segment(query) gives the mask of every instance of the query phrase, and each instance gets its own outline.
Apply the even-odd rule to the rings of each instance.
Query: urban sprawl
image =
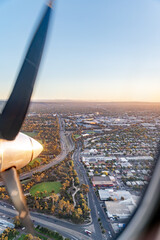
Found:
[[[38,214],[40,219],[42,214],[48,214],[54,216],[59,222],[54,221],[54,227],[49,229],[61,233],[63,239],[67,239],[72,239],[71,235],[76,237],[76,239],[110,239],[122,230],[136,208],[152,176],[152,172],[154,168],[158,149],[160,125],[160,105],[156,104],[142,103],[106,103],[62,102],[56,102],[52,103],[32,103],[31,107],[22,130],[31,135],[42,143],[44,147],[42,154],[32,163],[21,171],[20,174],[24,175],[28,172],[35,172],[23,182],[23,187],[29,208]],[[37,185],[43,183],[53,184],[54,189],[49,192],[46,187],[45,191],[39,190]],[[1,192],[2,206],[10,204],[7,195],[2,185]],[[13,223],[10,217],[7,219],[7,214],[2,213],[4,221],[8,221],[15,226],[15,218]],[[37,219],[38,232],[43,229]],[[72,224],[70,228],[62,219],[68,220],[68,224]],[[67,229],[63,232],[60,225]],[[51,221],[49,217],[46,217],[46,221]],[[33,195],[34,188],[38,189]],[[2,233],[6,227],[3,226]],[[68,236],[64,238],[67,231]],[[37,173],[33,170],[37,168]],[[58,186],[58,190],[54,186]]]

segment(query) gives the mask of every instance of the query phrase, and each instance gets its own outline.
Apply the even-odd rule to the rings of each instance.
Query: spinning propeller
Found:
[[[17,170],[23,167],[39,155],[43,148],[40,143],[31,138],[26,135],[19,132],[25,118],[28,108],[34,85],[38,71],[44,47],[50,19],[52,4],[53,1],[50,1],[46,7],[43,15],[31,42],[21,68],[12,92],[0,116],[0,170],[1,174],[13,203],[16,209],[19,213],[20,218],[27,231],[33,234],[34,233],[33,226],[22,190],[19,178],[17,172]]]

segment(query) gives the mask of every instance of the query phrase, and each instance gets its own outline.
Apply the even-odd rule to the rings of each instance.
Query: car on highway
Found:
[[[85,228],[85,232],[88,236],[92,236],[91,235],[92,232],[86,229]]]

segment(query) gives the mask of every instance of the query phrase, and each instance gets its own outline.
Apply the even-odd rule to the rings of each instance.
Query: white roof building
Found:
[[[120,167],[128,168],[126,167],[131,167],[133,165],[128,162],[123,162],[119,164],[122,166]]]
[[[110,178],[114,183],[116,181],[114,176],[110,176]]]
[[[144,160],[153,161],[154,159],[154,158],[150,156],[129,156],[131,157],[127,157],[125,158],[129,161],[146,161]]]
[[[132,196],[129,191],[121,190],[114,191],[113,189],[108,189],[102,190],[103,189],[99,190],[98,189],[100,199],[103,200],[108,200],[110,198],[118,200],[122,200],[120,199],[123,198],[126,200],[127,199],[132,199]]]
[[[117,217],[121,219],[124,219],[129,217],[132,213],[136,206],[135,202],[131,199],[127,199],[129,200],[117,201],[105,201],[105,205],[107,210],[107,213],[108,217]]]
[[[131,186],[132,185],[130,181],[127,181],[126,184],[127,186]]]
[[[113,156],[109,157],[95,155],[93,158],[93,156],[87,157],[83,156],[85,157],[82,157],[82,161],[87,162],[85,161],[89,162],[92,162],[94,160],[96,162],[103,161],[107,162],[108,161],[116,160],[116,157]]]
[[[90,151],[90,154],[95,154],[93,155],[97,154],[97,150],[95,149],[90,149],[89,153]]]
[[[88,172],[88,174],[90,177],[94,176],[94,173],[92,172]]]

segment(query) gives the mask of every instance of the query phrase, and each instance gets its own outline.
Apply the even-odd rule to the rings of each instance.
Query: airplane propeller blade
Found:
[[[0,139],[10,140],[14,140],[19,132],[24,120],[25,116],[27,112],[34,85],[38,71],[44,47],[48,28],[50,20],[52,4],[53,0],[50,0],[46,8],[31,42],[25,57],[13,89],[11,94],[0,116]],[[4,181],[8,192],[13,203],[19,214],[22,224],[25,226],[26,230],[34,235],[34,229],[26,203],[24,195],[21,186],[17,171],[15,167],[7,167],[9,168],[1,173],[2,177]],[[4,158],[3,160],[4,166],[8,166],[7,165]]]
[[[49,23],[50,19],[51,11],[52,1],[50,1],[45,10],[43,16],[31,42],[23,63],[16,81],[12,92],[4,108],[0,117],[0,138],[8,140],[13,140],[19,132],[23,122],[28,109],[29,104],[37,74],[45,42]]]
[[[9,195],[16,209],[19,213],[19,216],[22,223],[26,229],[26,231],[34,235],[34,227],[31,219],[29,213],[25,198],[22,190],[20,181],[18,176],[17,171],[14,167],[11,168],[1,173],[1,175],[4,181]]]

